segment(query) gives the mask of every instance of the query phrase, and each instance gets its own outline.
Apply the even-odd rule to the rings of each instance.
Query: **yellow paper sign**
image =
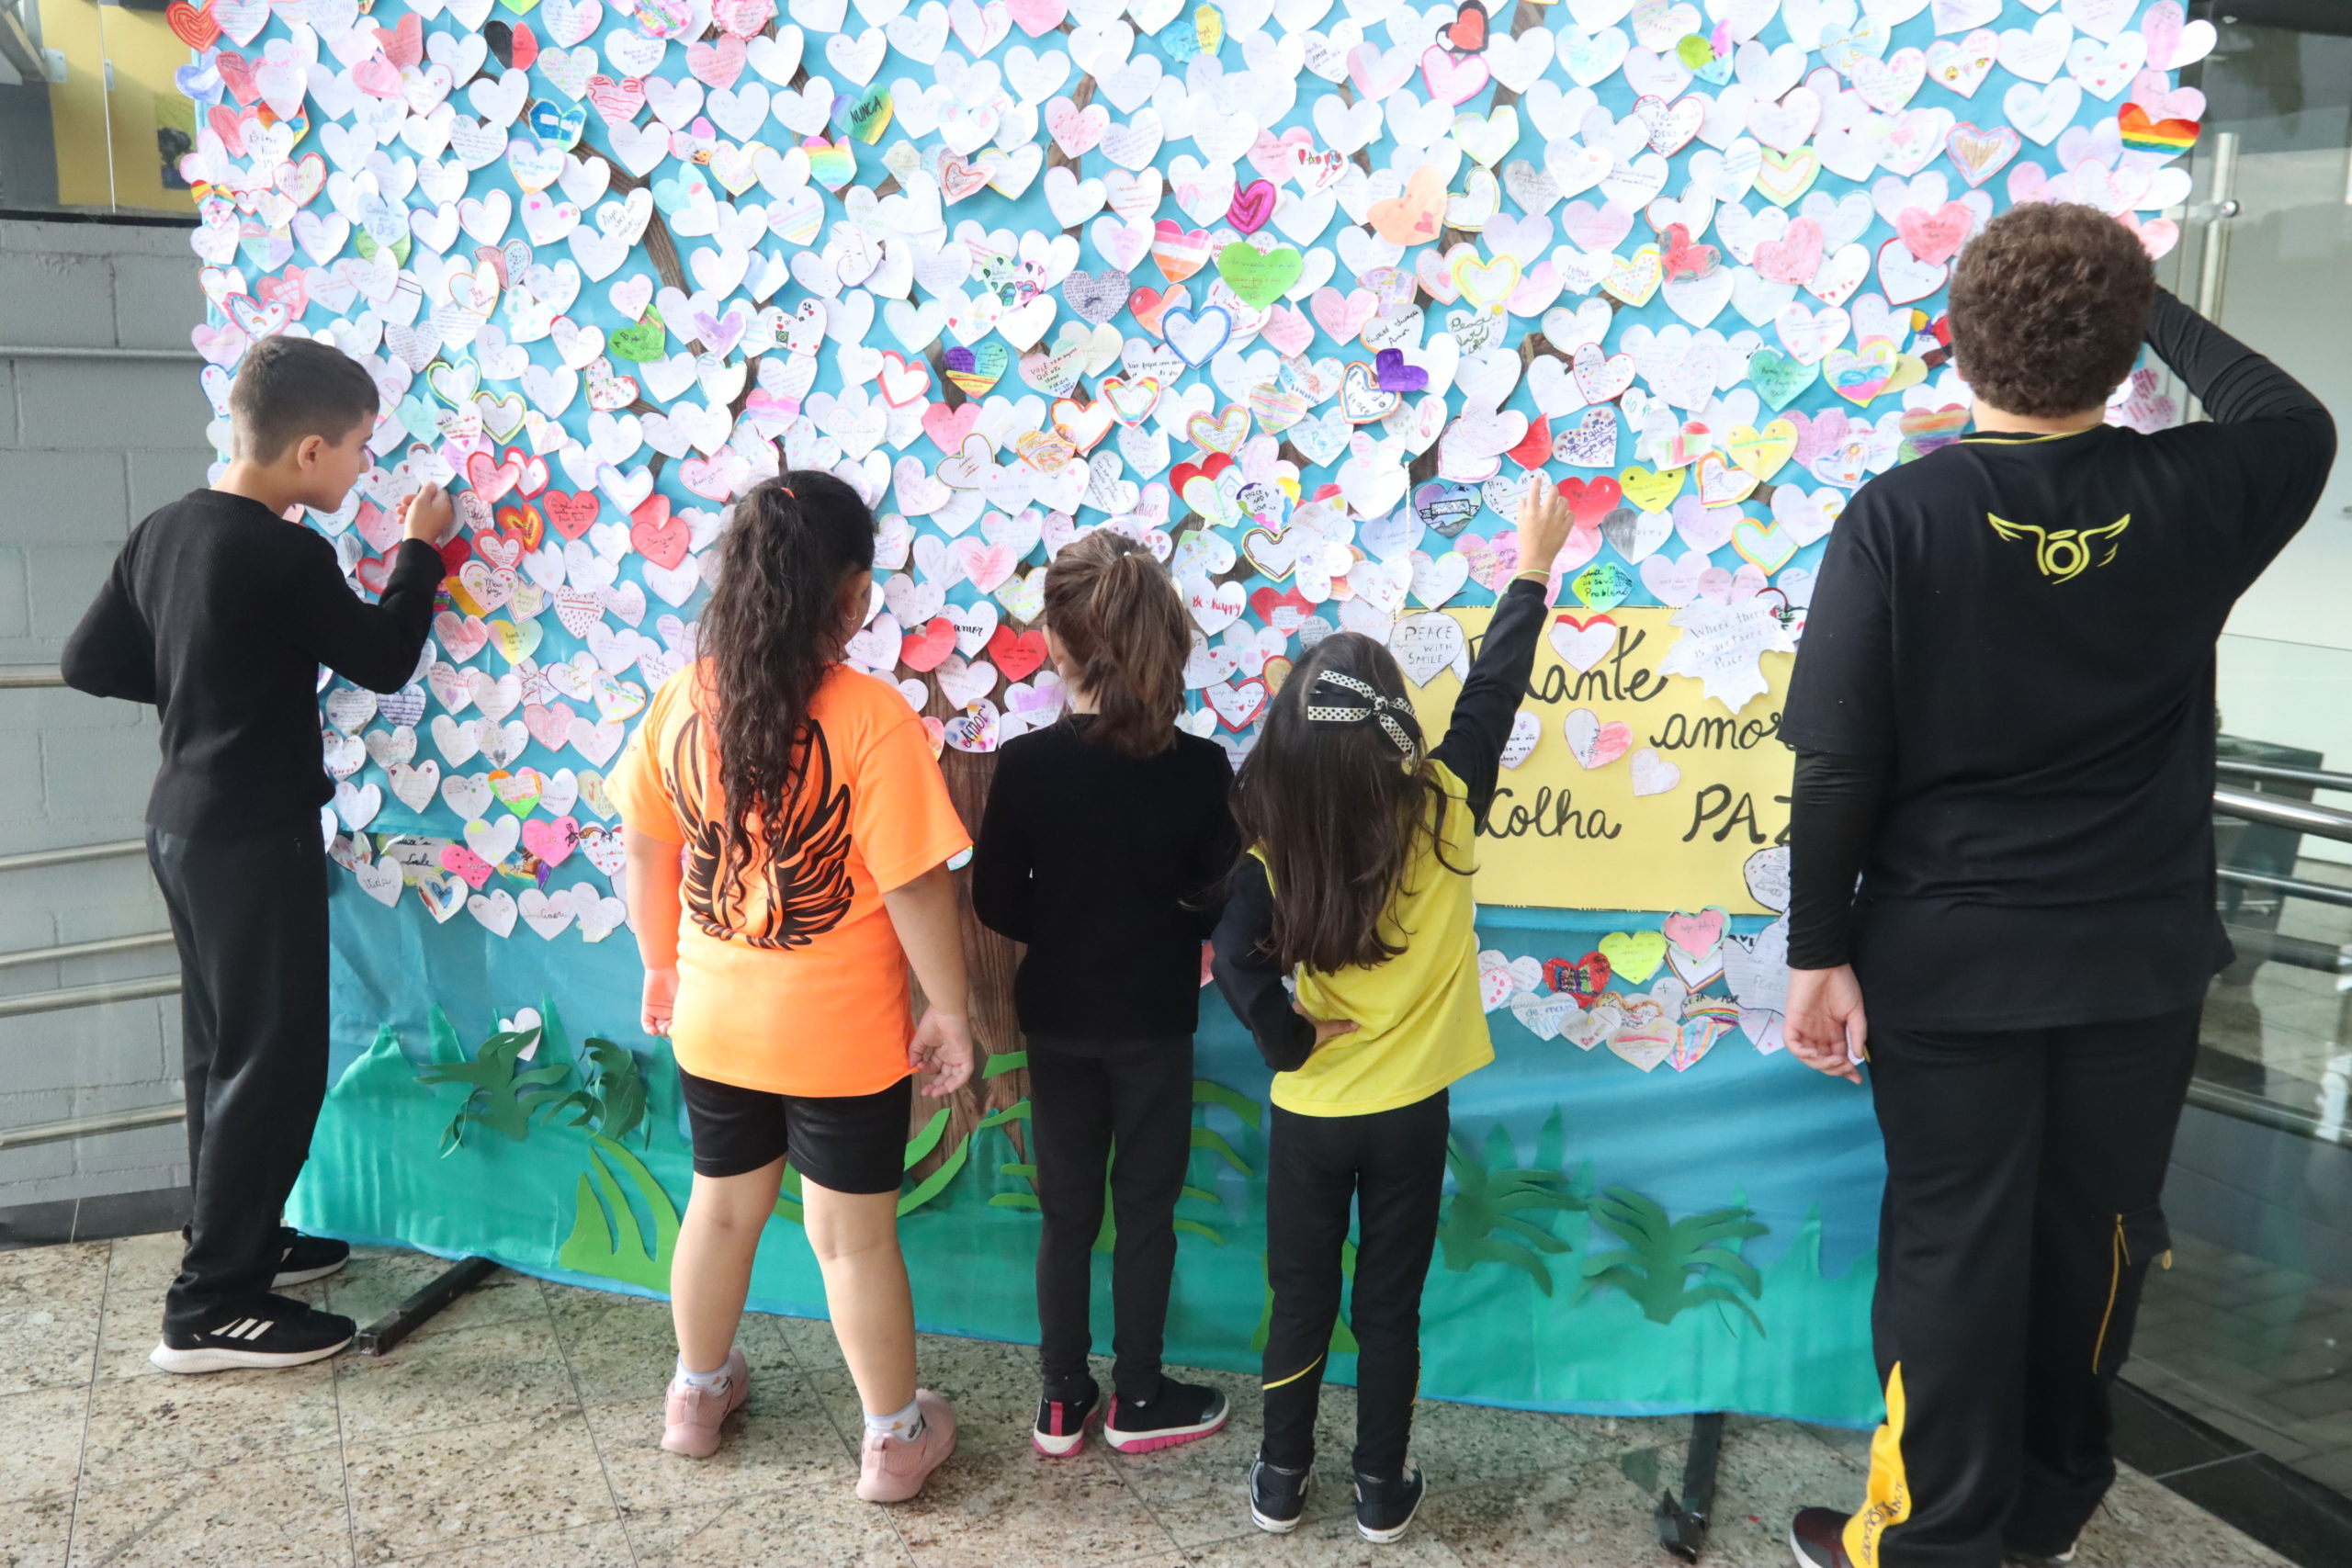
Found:
[[[1749,894],[1742,869],[1752,854],[1783,841],[1793,760],[1777,730],[1793,655],[1767,652],[1760,664],[1770,688],[1733,715],[1691,678],[1661,674],[1658,666],[1679,637],[1671,608],[1622,606],[1602,616],[1556,609],[1548,619],[1521,711],[1541,724],[1534,750],[1515,768],[1506,766],[1479,836],[1476,897],[1482,904],[1582,909],[1676,911],[1715,906],[1738,914],[1769,913]],[[1427,735],[1441,736],[1461,682],[1443,670],[1417,694],[1417,708]],[[1461,623],[1475,650],[1493,613],[1485,607],[1446,612]]]

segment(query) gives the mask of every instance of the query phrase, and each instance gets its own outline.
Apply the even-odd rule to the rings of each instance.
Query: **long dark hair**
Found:
[[[1385,933],[1382,918],[1403,893],[1409,866],[1425,837],[1449,871],[1468,872],[1443,861],[1442,829],[1447,796],[1422,752],[1421,732],[1409,709],[1385,711],[1415,746],[1412,762],[1378,721],[1319,722],[1308,719],[1307,706],[1367,707],[1362,694],[1324,681],[1331,673],[1363,682],[1384,698],[1409,701],[1409,687],[1387,648],[1357,633],[1325,637],[1294,669],[1270,707],[1264,728],[1236,779],[1230,804],[1245,846],[1262,853],[1276,897],[1269,947],[1279,963],[1327,973],[1349,966],[1374,966],[1400,954],[1408,932]]]
[[[842,656],[844,634],[841,596],[846,579],[873,566],[876,525],[869,508],[848,484],[827,471],[792,470],[754,486],[737,504],[722,548],[719,576],[698,625],[697,649],[711,661],[717,707],[715,734],[726,816],[718,885],[731,899],[756,860],[786,857],[807,750],[809,705],[830,669]]]
[[[1096,529],[1061,547],[1048,568],[1043,599],[1046,620],[1076,665],[1072,677],[1094,701],[1097,711],[1085,735],[1126,755],[1147,758],[1174,745],[1174,724],[1183,705],[1183,669],[1189,654],[1189,633],[1182,599],[1167,570],[1143,546],[1109,529]]]

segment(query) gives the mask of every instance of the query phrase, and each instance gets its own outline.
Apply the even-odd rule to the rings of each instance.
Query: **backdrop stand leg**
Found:
[[[1662,1494],[1654,1515],[1661,1544],[1668,1552],[1685,1562],[1698,1563],[1706,1542],[1714,1497],[1724,1417],[1721,1412],[1694,1413],[1679,1501],[1671,1490]]]
[[[381,1318],[361,1329],[355,1337],[354,1348],[360,1353],[377,1357],[389,1352],[432,1317],[490,1274],[497,1267],[490,1258],[471,1257],[458,1261]]]

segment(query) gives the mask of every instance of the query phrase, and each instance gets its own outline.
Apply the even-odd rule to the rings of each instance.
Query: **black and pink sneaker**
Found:
[[[1129,1454],[1142,1453],[1194,1441],[1217,1432],[1226,1423],[1229,1413],[1227,1396],[1216,1387],[1186,1383],[1162,1376],[1159,1396],[1148,1402],[1131,1401],[1114,1394],[1103,1425],[1104,1440],[1114,1451]]]
[[[1038,1452],[1048,1457],[1068,1457],[1080,1451],[1083,1445],[1086,1427],[1091,1418],[1099,1397],[1099,1387],[1090,1381],[1082,1396],[1075,1399],[1041,1398],[1033,1435],[1033,1445]]]

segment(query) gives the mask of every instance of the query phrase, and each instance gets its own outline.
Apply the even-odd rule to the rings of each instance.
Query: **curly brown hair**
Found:
[[[2100,407],[2134,367],[2156,288],[2152,261],[2136,235],[2097,208],[2080,204],[2030,202],[1995,217],[1960,254],[1950,290],[1951,343],[1961,372],[1981,400],[2011,414],[2052,418]]]

